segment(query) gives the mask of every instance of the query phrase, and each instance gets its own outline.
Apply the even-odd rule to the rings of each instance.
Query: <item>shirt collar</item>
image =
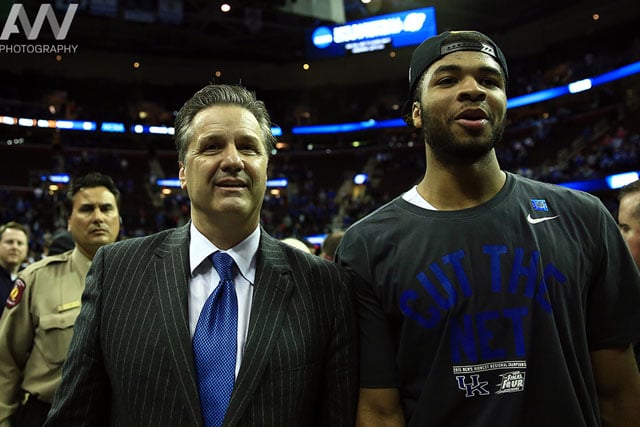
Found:
[[[91,265],[92,260],[88,258],[76,247],[72,250],[70,256],[74,265],[76,266],[80,273],[83,278],[87,276],[88,271]]]
[[[260,238],[260,228],[258,225],[255,230],[247,237],[235,246],[225,251],[228,254],[233,258],[241,275],[249,282],[253,285],[255,278],[255,274],[256,256],[258,249]],[[190,271],[192,278],[199,265],[212,254],[220,250],[201,233],[191,221],[190,230],[189,259],[190,261]]]

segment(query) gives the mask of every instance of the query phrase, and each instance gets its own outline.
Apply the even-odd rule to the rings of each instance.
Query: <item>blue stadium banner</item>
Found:
[[[322,26],[309,30],[306,38],[307,56],[311,58],[317,58],[339,56],[417,45],[427,38],[436,35],[435,7],[424,8],[377,16],[361,20],[348,22],[343,25],[329,26]]]

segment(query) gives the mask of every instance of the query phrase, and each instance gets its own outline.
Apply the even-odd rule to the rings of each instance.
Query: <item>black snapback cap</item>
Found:
[[[435,36],[431,37],[422,42],[414,51],[411,58],[409,73],[409,98],[403,110],[403,115],[408,114],[411,110],[413,95],[416,86],[421,76],[428,67],[435,62],[448,54],[458,51],[477,51],[485,53],[494,58],[500,65],[504,73],[505,81],[508,82],[508,70],[506,60],[502,52],[499,48],[488,36],[476,31],[447,31]]]

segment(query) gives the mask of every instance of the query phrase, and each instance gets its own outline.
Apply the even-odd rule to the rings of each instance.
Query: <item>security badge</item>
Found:
[[[80,299],[75,301],[72,301],[64,304],[58,305],[56,308],[58,313],[59,313],[80,307],[81,303]]]
[[[14,307],[21,301],[26,285],[22,279],[19,278],[15,280],[14,285],[7,299],[5,304],[6,308],[10,309]]]

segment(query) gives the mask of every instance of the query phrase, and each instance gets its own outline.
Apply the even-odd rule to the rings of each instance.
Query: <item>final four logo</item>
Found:
[[[525,378],[525,372],[519,371],[514,371],[501,374],[502,379],[499,385],[499,389],[496,394],[508,393],[519,392],[524,390]]]

